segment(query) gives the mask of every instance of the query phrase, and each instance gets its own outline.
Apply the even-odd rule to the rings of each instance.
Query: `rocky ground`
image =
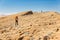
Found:
[[[12,15],[7,16],[3,17],[0,17],[0,40],[60,40],[60,14],[57,12],[35,12],[29,11],[27,12],[23,12]]]

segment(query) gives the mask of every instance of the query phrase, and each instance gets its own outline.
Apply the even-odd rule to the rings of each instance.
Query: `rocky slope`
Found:
[[[30,11],[26,12],[23,12],[16,14],[3,17],[0,17],[0,40],[60,40],[60,14],[57,12],[35,12]]]

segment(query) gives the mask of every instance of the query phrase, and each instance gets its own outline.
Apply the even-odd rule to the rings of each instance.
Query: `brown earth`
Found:
[[[23,12],[16,14],[3,17],[0,17],[0,40],[60,40],[60,14],[57,12],[35,12],[30,11],[26,12]]]

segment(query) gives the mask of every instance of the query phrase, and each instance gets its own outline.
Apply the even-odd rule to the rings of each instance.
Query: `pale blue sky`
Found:
[[[16,12],[29,11],[27,10],[39,11],[43,10],[44,11],[55,11],[60,12],[60,0],[0,0],[0,14],[11,14]]]

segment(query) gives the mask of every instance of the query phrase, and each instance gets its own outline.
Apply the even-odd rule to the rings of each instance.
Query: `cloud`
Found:
[[[0,12],[0,16],[5,16],[15,14],[19,13],[18,12],[14,12],[8,13]]]

